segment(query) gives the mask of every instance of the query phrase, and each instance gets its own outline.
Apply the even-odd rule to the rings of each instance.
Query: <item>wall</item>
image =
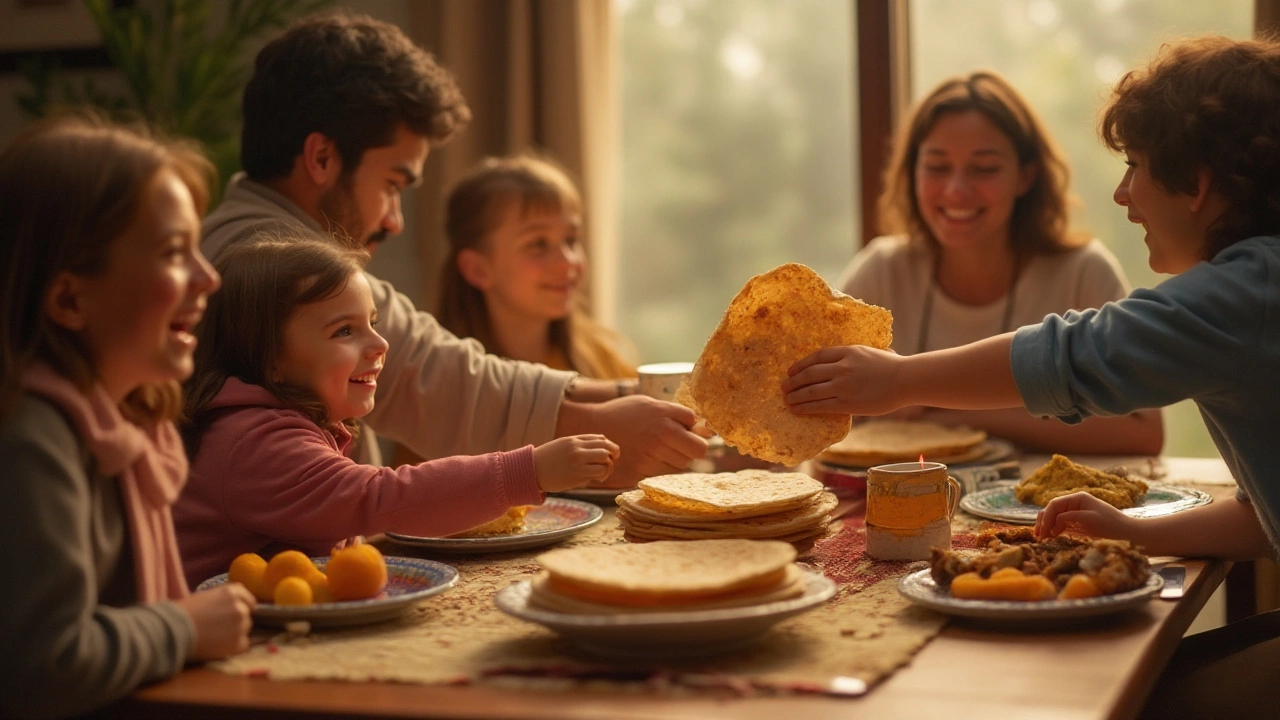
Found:
[[[26,47],[76,47],[85,44],[87,13],[77,0],[71,0],[51,8],[22,8],[13,0],[0,0],[0,51]],[[433,209],[439,205],[437,198],[420,198],[421,192],[404,197],[406,229],[400,237],[382,246],[370,267],[372,273],[391,282],[421,306],[427,289],[419,276],[420,230],[425,222],[439,222],[438,217],[424,217],[418,206],[423,205]],[[13,99],[27,87],[17,73],[2,73],[0,77],[0,146],[7,145],[29,120]],[[352,0],[337,4],[397,25],[409,32],[412,0]],[[76,74],[92,77],[96,83],[109,90],[120,87],[111,71],[103,70]],[[21,15],[22,22],[15,21],[15,15]]]

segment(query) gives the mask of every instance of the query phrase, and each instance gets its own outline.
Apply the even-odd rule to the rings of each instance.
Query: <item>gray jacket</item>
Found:
[[[86,712],[125,696],[141,685],[179,673],[194,647],[196,630],[188,615],[170,601],[139,605],[127,523],[117,481],[94,472],[93,461],[64,414],[43,399],[24,394],[7,424],[0,428],[0,457],[4,458],[3,478],[4,498],[0,505],[0,564],[4,577],[0,598],[0,717],[57,717]]]

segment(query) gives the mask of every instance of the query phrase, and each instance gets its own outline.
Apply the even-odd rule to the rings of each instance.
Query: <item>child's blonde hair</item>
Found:
[[[449,194],[445,214],[445,233],[449,243],[449,253],[442,270],[436,317],[446,329],[461,337],[471,337],[480,341],[488,351],[500,355],[507,355],[495,338],[484,293],[464,280],[458,265],[459,252],[469,249],[483,252],[486,239],[501,222],[505,210],[515,202],[522,217],[537,213],[579,214],[582,209],[581,196],[567,172],[551,159],[529,154],[510,157],[488,158],[458,183]],[[623,358],[619,348],[626,344],[620,336],[595,322],[587,311],[583,297],[580,293],[568,317],[552,321],[549,332],[552,348],[564,356],[570,369],[589,377],[614,378],[635,376],[634,367]]]
[[[111,248],[136,216],[145,187],[164,168],[174,172],[192,194],[198,213],[203,215],[208,203],[208,181],[214,168],[193,144],[157,139],[144,128],[127,128],[90,116],[68,116],[35,124],[22,133],[0,156],[0,320],[0,418],[9,414],[19,393],[23,371],[31,361],[44,362],[85,391],[97,380],[94,360],[78,334],[52,322],[43,309],[51,283],[62,271],[92,278],[105,272]],[[181,404],[177,381],[138,387],[121,403],[121,411],[136,421],[155,422],[176,417]]]

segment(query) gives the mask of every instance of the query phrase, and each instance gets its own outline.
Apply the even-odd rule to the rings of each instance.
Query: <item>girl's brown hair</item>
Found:
[[[1203,36],[1166,43],[1147,67],[1130,71],[1119,80],[1100,116],[1099,132],[1105,145],[1118,152],[1135,151],[1146,155],[1151,178],[1167,191],[1195,194],[1201,171],[1208,171],[1211,190],[1227,200],[1227,209],[1208,230],[1203,259],[1207,260],[1232,243],[1255,236],[1280,234],[1280,43],[1274,38],[1238,41],[1219,36]]]
[[[53,322],[44,312],[44,300],[55,277],[62,271],[92,278],[106,270],[112,244],[120,237],[138,213],[143,191],[158,173],[166,169],[175,173],[191,192],[198,212],[203,215],[208,203],[208,181],[214,170],[194,144],[156,139],[144,127],[126,128],[89,116],[69,116],[34,124],[15,139],[0,157],[0,322],[0,417],[8,416],[20,391],[22,373],[30,362],[43,362],[87,392],[97,377],[93,358],[79,335]],[[151,422],[175,418],[181,405],[178,382],[139,386],[121,402],[121,410],[134,421]]]
[[[300,306],[325,300],[342,292],[353,275],[361,272],[368,257],[365,251],[341,247],[328,240],[302,235],[295,237],[267,237],[233,245],[220,255],[215,265],[222,277],[222,289],[211,297],[204,317],[197,330],[198,341],[195,357],[195,371],[186,384],[182,429],[189,456],[194,456],[201,436],[211,420],[206,408],[218,394],[228,378],[234,377],[248,384],[264,387],[287,406],[300,412],[322,427],[330,425],[326,408],[310,389],[274,380],[272,371],[283,353],[285,324]],[[343,423],[355,434],[354,420]]]
[[[466,249],[484,252],[487,237],[500,223],[507,208],[516,203],[522,218],[531,214],[552,213],[579,214],[582,207],[580,194],[566,171],[551,159],[526,154],[512,157],[486,159],[453,188],[446,203],[445,233],[449,243],[449,254],[442,269],[436,316],[443,326],[458,336],[476,338],[492,353],[507,355],[495,337],[483,292],[465,281],[458,267],[458,254]],[[622,343],[621,337],[592,320],[580,294],[576,306],[566,318],[552,321],[549,329],[551,346],[566,358],[570,369],[589,377],[610,378],[635,376],[634,370],[617,349]]]
[[[880,230],[883,234],[905,234],[914,240],[925,242],[937,251],[938,243],[921,214],[915,188],[915,172],[921,144],[939,118],[947,114],[977,111],[992,122],[1013,143],[1020,169],[1033,166],[1036,176],[1027,191],[1016,200],[1010,220],[1010,239],[1015,248],[1031,254],[1052,253],[1079,246],[1088,240],[1084,236],[1069,232],[1068,205],[1069,166],[1028,103],[1002,76],[990,71],[979,71],[945,80],[917,105],[896,136],[892,158],[886,169],[884,187],[878,202]]]

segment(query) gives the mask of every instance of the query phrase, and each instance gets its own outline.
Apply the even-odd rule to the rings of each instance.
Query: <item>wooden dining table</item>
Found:
[[[489,683],[460,686],[401,684],[380,682],[282,681],[231,675],[196,666],[167,681],[143,688],[115,708],[123,718],[510,718],[514,719],[639,718],[807,718],[921,718],[957,720],[1009,717],[1072,720],[1134,718],[1184,633],[1228,572],[1231,563],[1215,560],[1181,559],[1187,570],[1184,595],[1177,599],[1156,599],[1141,608],[1080,624],[1045,628],[1003,626],[953,620],[905,666],[868,692],[852,696],[821,694],[742,696],[723,691],[673,694],[573,687],[555,691],[511,688]],[[1235,488],[1221,459],[1166,458],[1161,463],[1169,478],[1198,479],[1210,484],[1199,487],[1217,498],[1233,497]],[[1023,467],[1034,466],[1045,458],[1027,457]]]

